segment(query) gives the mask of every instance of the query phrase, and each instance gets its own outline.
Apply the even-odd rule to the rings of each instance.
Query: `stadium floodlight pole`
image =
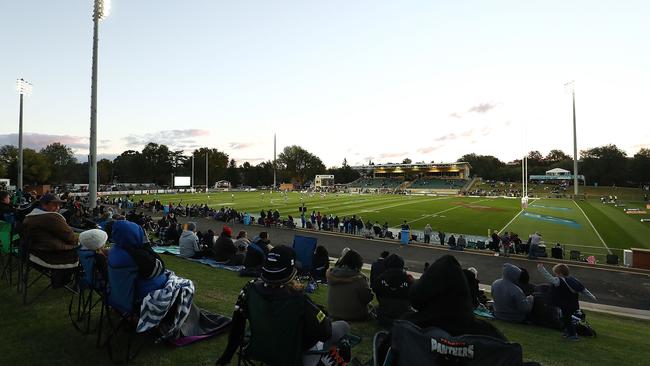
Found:
[[[18,166],[17,183],[17,187],[22,193],[23,187],[23,96],[30,96],[32,89],[32,84],[26,81],[22,78],[16,80],[16,88],[20,95],[19,112],[19,136]]]
[[[573,123],[573,145],[574,165],[573,163],[574,171],[574,196],[578,196],[578,168],[577,145],[577,139],[576,116],[575,93],[575,81],[572,81],[564,85],[567,87],[569,87],[572,95],[572,101]]]
[[[94,0],[93,23],[93,43],[91,87],[91,107],[89,157],[89,205],[91,209],[95,209],[97,202],[97,111],[97,84],[98,62],[98,41],[99,21],[107,18],[110,12],[111,0]]]
[[[273,190],[275,190],[277,186],[276,175],[276,134],[274,134],[274,150],[273,169]]]
[[[206,194],[208,191],[208,156],[209,151],[207,151],[206,154],[206,165],[205,170],[206,170],[205,174],[206,188]]]
[[[194,192],[194,171],[195,157],[193,153],[192,157],[191,174],[191,191]]]

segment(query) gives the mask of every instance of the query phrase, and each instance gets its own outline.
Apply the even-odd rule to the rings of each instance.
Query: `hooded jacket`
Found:
[[[223,233],[221,233],[214,245],[214,257],[216,261],[221,262],[229,262],[235,255],[237,251],[234,243],[232,238]]]
[[[485,335],[504,340],[506,339],[501,332],[489,323],[475,318],[470,292],[466,278],[457,260],[452,255],[445,255],[436,260],[411,287],[409,294],[412,307],[418,311],[406,314],[403,318],[423,328],[434,326],[442,329],[454,336],[466,334]]]
[[[518,322],[524,321],[533,308],[533,298],[528,298],[517,284],[522,271],[517,267],[507,262],[503,266],[503,273],[502,278],[495,281],[492,285],[491,292],[494,303],[494,313],[495,317],[502,320]]]
[[[181,235],[179,239],[179,255],[182,257],[188,258],[193,256],[201,251],[199,245],[199,240],[197,235],[192,231],[188,230],[184,230]]]
[[[112,237],[115,243],[109,251],[108,259],[110,272],[110,267],[137,267],[138,275],[136,281],[136,294],[137,300],[141,300],[150,292],[163,288],[167,280],[167,275],[164,271],[164,266],[159,258],[145,241],[144,233],[141,227],[134,223],[127,221],[119,220],[114,223],[112,230]]]
[[[65,218],[59,213],[45,211],[39,208],[35,208],[26,216],[23,222],[26,231],[30,239],[30,252],[37,257],[47,263],[53,265],[72,264],[77,262],[78,258],[76,250],[78,237],[74,232],[71,227],[67,225]]]
[[[364,275],[358,271],[345,266],[337,266],[327,271],[326,276],[329,285],[328,298],[328,311],[333,318],[345,320],[365,320],[368,316],[368,304],[373,300],[373,295],[368,283],[368,279]]]
[[[410,310],[409,291],[413,278],[405,272],[403,259],[395,254],[392,254],[385,259],[386,270],[378,276],[372,288],[377,297],[379,305],[377,310],[380,323],[386,321],[386,325],[393,320],[399,318]]]

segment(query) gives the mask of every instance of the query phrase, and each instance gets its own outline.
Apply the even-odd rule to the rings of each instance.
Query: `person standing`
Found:
[[[431,224],[427,224],[424,229],[424,242],[427,244],[431,243],[430,242],[432,231],[433,231],[431,226],[429,225]]]
[[[445,245],[445,238],[446,236],[444,232],[440,231],[438,231],[438,236],[440,243],[440,245]]]
[[[537,255],[538,249],[542,239],[542,235],[538,232],[536,232],[530,236],[530,245],[528,258],[532,260],[533,259],[537,259]]]

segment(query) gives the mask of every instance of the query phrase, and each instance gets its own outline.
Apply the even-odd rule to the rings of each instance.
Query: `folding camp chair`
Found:
[[[107,274],[101,272],[97,262],[97,254],[93,251],[85,249],[78,249],[79,261],[77,288],[78,294],[72,296],[68,308],[68,315],[75,329],[84,334],[90,333],[90,329],[92,314],[97,305],[101,305],[106,292],[106,284]],[[75,298],[76,300],[76,309],[75,306]]]
[[[309,277],[311,273],[312,269],[313,259],[314,255],[317,245],[317,239],[312,237],[308,237],[295,234],[292,247],[296,255],[296,259],[301,265],[299,269],[299,275]]]
[[[435,327],[423,329],[410,322],[403,320],[395,320],[390,337],[390,345],[386,341],[388,336],[387,332],[380,332],[375,335],[373,342],[373,361],[375,366],[401,366],[410,365],[433,366],[446,366],[457,365],[472,366],[485,365],[518,366],[522,365],[522,349],[519,344],[506,342],[492,337],[481,335],[466,335],[452,336],[442,329]]]
[[[78,261],[74,263],[58,265],[51,265],[41,259],[30,252],[31,241],[27,235],[20,239],[19,256],[19,277],[18,290],[22,295],[23,305],[31,304],[49,289],[54,287],[52,281],[60,282],[56,277],[61,276],[63,283],[62,287],[74,294],[76,291],[76,287],[75,283],[77,278]],[[43,277],[47,278],[49,281],[48,285],[39,292],[28,302],[28,290]],[[36,271],[38,276],[30,281],[29,276],[31,271]]]
[[[108,262],[108,289],[106,295],[102,297],[103,301],[100,316],[100,323],[98,337],[98,345],[107,346],[109,357],[112,361],[117,363],[128,362],[134,359],[142,347],[136,347],[132,352],[133,344],[133,340],[136,333],[135,326],[140,310],[139,304],[136,300],[135,292],[136,281],[138,270],[137,266],[114,267]],[[126,356],[124,360],[116,359],[113,349],[115,343],[119,342],[122,337],[115,337],[121,329],[127,332]],[[104,318],[106,318],[106,322],[110,328],[106,341],[102,343],[102,337]],[[111,316],[113,311],[119,315],[119,320],[116,325]]]
[[[5,220],[0,220],[0,254],[2,257],[0,264],[0,278],[6,279],[9,285],[12,286],[13,282],[13,277],[14,267],[17,267],[17,263],[14,259],[18,254],[18,248],[17,244],[19,239],[19,236],[14,229],[13,221],[14,222],[13,215],[5,215]]]
[[[253,366],[258,365],[281,366],[302,366],[302,358],[305,354],[319,356],[326,355],[329,350],[318,350],[302,352],[302,341],[303,319],[306,296],[295,296],[273,300],[264,299],[257,291],[254,284],[249,283],[246,292],[246,305],[249,328],[237,353],[238,359],[237,366]],[[350,336],[346,339],[351,347],[361,343],[361,338],[354,336]],[[279,333],[278,329],[283,329]]]

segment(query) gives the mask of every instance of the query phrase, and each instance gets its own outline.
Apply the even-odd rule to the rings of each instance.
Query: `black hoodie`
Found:
[[[412,286],[409,295],[412,307],[418,312],[407,313],[403,318],[423,328],[434,326],[444,330],[453,336],[467,334],[491,336],[505,341],[505,337],[497,328],[482,320],[476,319],[473,313],[473,306],[469,288],[466,277],[456,258],[450,255],[445,255],[434,262]]]

